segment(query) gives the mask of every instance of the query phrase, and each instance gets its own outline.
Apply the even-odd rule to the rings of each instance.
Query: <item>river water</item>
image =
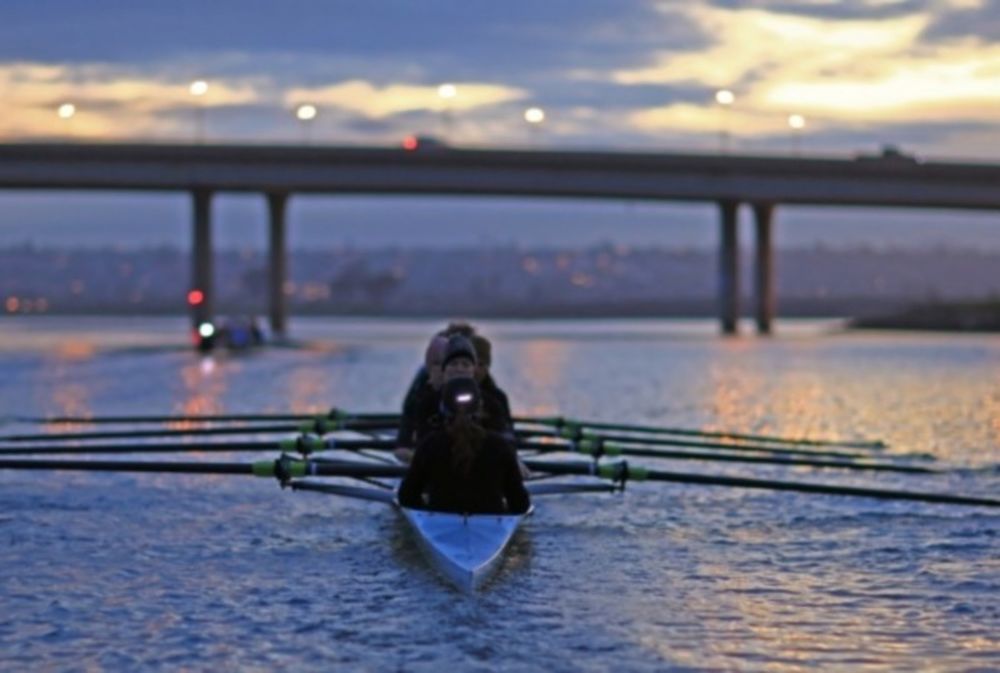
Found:
[[[442,582],[423,561],[400,517],[384,505],[279,489],[274,482],[242,477],[7,472],[0,475],[0,670],[143,670],[600,671],[725,670],[778,671],[983,671],[1000,669],[1000,516],[995,510],[689,485],[635,483],[624,494],[570,495],[540,499],[495,580],[477,595],[462,595]],[[1000,452],[1000,338],[983,336],[838,332],[832,322],[783,322],[776,338],[719,339],[710,322],[656,321],[483,322],[480,329],[494,340],[494,374],[510,395],[515,412],[798,436],[885,439],[891,455],[925,451],[954,471],[939,476],[873,474],[691,462],[644,461],[662,469],[998,496]],[[30,432],[37,427],[9,421],[11,415],[320,411],[332,406],[358,411],[395,410],[436,321],[296,320],[293,330],[309,347],[205,358],[185,348],[185,321],[177,319],[5,319],[0,327],[0,432]],[[249,459],[261,456],[192,454],[187,459]]]

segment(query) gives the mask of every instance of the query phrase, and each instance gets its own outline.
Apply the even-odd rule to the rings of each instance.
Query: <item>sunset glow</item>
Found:
[[[623,147],[714,146],[721,106],[726,108],[726,126],[734,141],[764,149],[780,147],[792,113],[807,119],[816,148],[843,148],[842,138],[858,138],[874,147],[896,130],[920,128],[914,148],[928,154],[989,157],[1000,143],[1000,44],[988,34],[988,4],[982,0],[950,0],[927,4],[867,1],[860,5],[826,2],[786,4],[757,3],[747,8],[708,1],[649,4],[637,1],[623,3],[621,11],[641,22],[657,39],[629,39],[596,7],[585,28],[553,25],[529,29],[513,20],[504,30],[527,30],[540,52],[529,58],[509,51],[509,42],[497,40],[486,24],[466,27],[478,37],[468,54],[443,59],[415,33],[386,38],[390,52],[353,46],[354,51],[328,55],[294,50],[271,53],[265,41],[258,49],[205,46],[198,60],[167,48],[163,57],[125,62],[102,51],[100,40],[75,58],[45,58],[42,53],[0,58],[0,141],[70,135],[63,121],[73,117],[72,136],[80,140],[190,139],[192,122],[181,111],[196,103],[211,112],[211,139],[217,142],[269,141],[285,137],[280,112],[291,109],[304,121],[302,101],[324,109],[324,134],[350,142],[386,144],[408,132],[437,133],[446,117],[450,142],[503,146],[523,139],[524,101],[544,98],[547,113],[557,113],[558,123],[545,123],[548,144]],[[600,39],[603,49],[579,49],[589,39]],[[211,78],[204,77],[204,63],[211,63]],[[58,116],[38,112],[58,108]]]

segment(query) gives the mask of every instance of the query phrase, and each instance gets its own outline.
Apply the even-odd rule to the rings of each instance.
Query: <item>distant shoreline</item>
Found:
[[[926,331],[967,332],[1000,332],[1000,299],[983,301],[969,302],[930,302],[913,305],[895,313],[852,319],[848,325],[848,329],[880,329]]]

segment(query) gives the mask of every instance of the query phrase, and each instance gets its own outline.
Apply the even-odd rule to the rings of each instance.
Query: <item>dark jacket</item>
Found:
[[[451,441],[446,432],[442,430],[431,434],[418,446],[406,476],[399,487],[398,498],[401,505],[405,507],[472,514],[487,513],[524,513],[530,508],[530,497],[524,485],[515,452],[504,439],[495,433],[487,432],[481,447],[473,459],[467,476],[458,472],[452,463]]]
[[[427,383],[407,398],[397,435],[396,445],[402,447],[414,447],[433,432],[442,428],[443,420],[440,391],[436,390]],[[515,437],[506,395],[488,378],[481,387],[482,405],[478,415],[478,423],[485,429],[501,435],[510,442],[515,442]]]
[[[425,413],[423,397],[434,392],[429,383],[429,376],[425,366],[421,366],[416,373],[404,399],[400,423],[397,433],[396,446],[410,448],[416,445],[416,437],[421,416]]]
[[[507,395],[495,382],[491,375],[488,374],[480,384],[480,388],[483,399],[482,420],[483,426],[503,435],[510,441],[514,441],[514,427]]]

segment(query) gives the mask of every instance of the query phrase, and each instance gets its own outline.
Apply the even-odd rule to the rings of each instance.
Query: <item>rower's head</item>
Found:
[[[491,343],[486,337],[476,334],[471,339],[472,344],[476,353],[476,359],[475,378],[477,382],[481,384],[489,374],[489,370],[491,363],[491,358],[492,350]]]
[[[443,380],[445,384],[452,379],[464,377],[474,377],[477,362],[475,349],[469,339],[460,335],[453,335],[448,340],[444,358],[441,367]]]
[[[436,390],[440,390],[443,383],[443,364],[448,345],[449,339],[441,335],[435,335],[429,343],[425,352],[425,358],[424,362],[430,385]]]
[[[453,419],[460,417],[471,418],[478,413],[481,401],[481,393],[478,385],[472,377],[455,377],[443,385],[441,397],[441,410],[446,418]]]
[[[475,327],[469,323],[461,321],[452,321],[439,334],[446,337],[450,337],[454,335],[460,335],[469,338],[476,334]]]

